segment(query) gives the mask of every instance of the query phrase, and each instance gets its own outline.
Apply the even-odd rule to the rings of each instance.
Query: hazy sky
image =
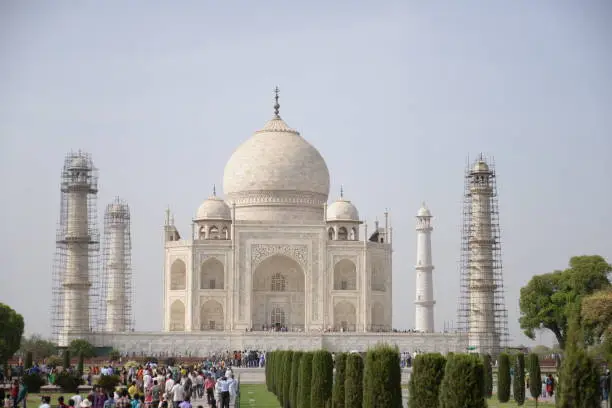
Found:
[[[4,1],[0,5],[0,149],[2,233],[0,237],[0,298],[25,316],[27,333],[50,334],[51,274],[60,201],[59,182],[64,155],[73,148],[90,152],[100,172],[99,214],[116,194],[128,201],[132,211],[133,265],[136,293],[135,309],[137,330],[161,330],[163,250],[162,233],[165,206],[170,205],[183,236],[189,236],[190,222],[198,206],[211,192],[213,183],[221,186],[224,166],[234,149],[272,116],[273,86],[281,87],[281,116],[322,152],[331,172],[332,200],[338,196],[340,184],[370,224],[389,207],[394,228],[393,317],[395,328],[413,327],[415,288],[415,218],[420,203],[425,199],[434,215],[433,247],[437,329],[456,318],[463,176],[467,156],[482,152],[494,156],[498,173],[506,298],[514,343],[528,342],[517,325],[519,289],[534,275],[565,267],[571,255],[599,254],[612,261],[612,182],[612,3],[608,1],[387,1],[383,2],[273,1],[133,1]]]

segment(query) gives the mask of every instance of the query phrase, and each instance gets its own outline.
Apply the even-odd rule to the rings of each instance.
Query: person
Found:
[[[207,375],[205,380],[204,383],[204,387],[207,399],[207,403],[212,406],[212,400],[214,400],[214,393],[215,383],[213,380],[211,375]]]
[[[51,398],[50,396],[42,396],[41,401],[42,402],[39,408],[50,408],[50,404]]]
[[[180,404],[185,398],[185,392],[183,387],[180,382],[176,382],[172,388],[171,393],[172,397],[173,405],[174,408],[178,408]]]
[[[57,400],[58,402],[58,408],[67,408],[67,406],[64,401],[64,397],[63,396],[59,396]]]
[[[610,390],[610,382],[611,380],[610,375],[610,371],[611,370],[607,369],[604,375],[601,376],[600,383],[602,399],[604,401],[608,401]]]
[[[73,402],[74,400],[74,406],[76,407],[80,407],[81,402],[84,400],[82,398],[78,393],[70,398]]]
[[[132,381],[131,384],[132,385],[128,388],[128,392],[131,398],[135,398],[138,393],[138,388],[136,384],[136,381]]]
[[[161,390],[157,380],[153,380],[153,386],[151,389],[151,407],[154,408],[158,408],[161,398]]]
[[[91,401],[90,403],[89,399],[83,399],[79,405],[80,408],[91,408],[92,406]]]
[[[114,393],[112,392],[108,392],[106,395],[106,399],[104,402],[103,408],[115,408],[115,404]]]
[[[229,384],[230,400],[230,404],[235,404],[235,400],[237,393],[237,387],[238,385],[236,380],[235,379],[233,374],[231,374],[227,380]]]
[[[190,398],[189,397],[185,397],[185,400],[183,401],[179,404],[179,408],[192,408],[192,406],[190,402]]]
[[[22,381],[19,388],[19,392],[16,399],[14,403],[14,408],[17,408],[18,404],[22,401],[23,401],[23,408],[27,408],[26,406],[27,402],[27,398],[28,390],[26,384]]]
[[[549,397],[552,397],[554,394],[555,382],[552,376],[552,374],[549,374],[546,380],[546,392]]]
[[[229,408],[230,398],[230,391],[229,389],[230,385],[225,376],[222,376],[217,382],[217,386],[219,387],[220,403],[220,408]]]

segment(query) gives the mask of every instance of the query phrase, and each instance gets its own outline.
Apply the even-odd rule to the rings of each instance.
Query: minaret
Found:
[[[106,305],[105,330],[111,332],[124,332],[130,330],[132,321],[131,314],[131,248],[130,225],[130,213],[129,206],[117,197],[113,202],[107,205],[105,213],[104,271],[105,289],[106,295],[104,300]]]
[[[54,304],[53,331],[60,347],[68,346],[72,340],[85,337],[92,329],[90,318],[90,306],[94,307],[91,300],[95,294],[90,289],[92,285],[91,274],[95,273],[96,262],[98,253],[98,239],[96,219],[97,172],[89,155],[85,153],[79,152],[67,155],[62,173],[61,193],[62,193],[60,222],[57,235],[57,251],[54,275]]]
[[[416,215],[417,222],[416,226],[417,238],[416,281],[416,293],[415,330],[422,332],[434,332],[434,306],[435,304],[433,290],[433,272],[431,244],[431,233],[433,229],[431,225],[432,216],[424,203]]]

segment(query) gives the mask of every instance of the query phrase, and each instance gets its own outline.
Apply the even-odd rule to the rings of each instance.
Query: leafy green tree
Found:
[[[612,266],[600,255],[571,257],[569,264],[569,268],[565,270],[534,276],[520,292],[520,306],[521,316],[519,320],[521,327],[527,336],[534,339],[536,330],[545,329],[552,331],[562,349],[565,349],[568,324],[568,316],[574,305],[581,302],[583,298],[599,290],[606,289],[611,285],[608,279],[608,275],[612,270]]]
[[[63,353],[63,365],[62,363],[63,368],[67,369],[70,368],[71,364],[71,360],[70,351],[69,349],[65,349]]]
[[[367,351],[364,372],[365,382],[364,380],[363,408],[376,408],[380,407],[393,408],[402,408],[401,373],[399,351],[397,347],[381,344]]]
[[[21,343],[20,350],[24,355],[31,351],[34,361],[39,361],[47,358],[54,355],[57,351],[57,346],[53,342],[46,340],[39,335],[35,334],[27,338],[23,336]]]
[[[513,389],[513,395],[514,399],[518,406],[522,406],[525,402],[525,355],[521,352],[516,355],[514,368]]]
[[[335,375],[332,394],[333,408],[345,408],[345,373],[346,367],[347,353],[337,353],[335,356]]]
[[[429,353],[427,354],[421,354],[417,355],[413,362],[409,385],[409,397],[408,404],[409,408],[434,408],[438,407],[439,401],[439,392],[443,377],[446,363],[446,358],[442,355],[438,353]]]
[[[484,394],[486,398],[491,398],[493,389],[493,377],[492,362],[490,354],[486,354],[481,358],[483,359],[484,377]]]
[[[311,398],[310,398],[312,379],[312,368],[313,352],[305,352],[300,360],[300,364],[298,380],[299,384],[298,389],[298,396],[297,400],[298,404],[297,408],[311,408],[310,404]]]
[[[291,395],[290,393],[292,377],[291,376],[292,366],[294,355],[294,351],[288,350],[285,354],[283,369],[284,376],[283,383],[283,408],[290,408]]]
[[[300,362],[304,352],[299,351],[295,351],[293,355],[291,371],[291,375],[290,396],[290,408],[297,408],[298,404],[297,402],[298,398],[299,382]]]
[[[612,288],[599,291],[584,298],[581,307],[581,321],[584,327],[588,328],[592,334],[596,345],[592,350],[595,356],[612,364]]]
[[[325,350],[318,350],[313,353],[312,369],[311,396],[311,408],[326,408],[331,402],[333,383],[333,359],[331,353]]]
[[[95,356],[95,349],[93,345],[86,340],[82,339],[76,339],[71,341],[69,347],[71,354],[76,355],[83,354],[84,358],[91,358]]]
[[[541,375],[539,356],[535,353],[531,353],[528,358],[529,380],[529,389],[531,397],[535,399],[537,408],[539,398],[542,390]]]
[[[568,408],[583,407],[587,408],[600,406],[600,378],[598,366],[595,362],[586,352],[580,327],[580,315],[579,308],[576,308],[574,314],[570,319],[570,326],[568,332],[567,344],[559,373],[559,383],[557,389],[556,403],[558,408]]]
[[[480,357],[476,355],[455,353],[447,357],[447,363],[445,367],[445,372],[440,389],[440,393],[439,408],[486,408],[487,406],[483,392],[484,388],[484,369],[482,361]]]
[[[363,385],[364,383],[363,378],[364,364],[361,355],[357,353],[349,353],[346,359],[345,382],[345,408],[362,407],[363,401]]]
[[[6,366],[9,359],[19,350],[24,329],[24,322],[23,317],[7,305],[0,302],[0,364]]]
[[[502,403],[508,402],[510,398],[511,377],[510,370],[510,363],[508,354],[502,353],[498,356],[497,391],[498,400]]]

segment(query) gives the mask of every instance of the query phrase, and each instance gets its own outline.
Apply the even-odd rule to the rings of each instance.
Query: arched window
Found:
[[[218,239],[220,238],[219,234],[219,230],[218,227],[214,226],[211,226],[209,230],[209,239]]]
[[[282,292],[286,291],[286,279],[282,274],[278,273],[277,273],[272,276],[271,289],[271,291],[276,292]]]
[[[338,231],[338,240],[347,240],[348,236],[348,233],[346,228],[344,227],[340,227]]]
[[[178,259],[172,263],[170,271],[170,290],[186,290],[186,265],[182,260]]]
[[[357,239],[356,228],[352,228],[350,234],[350,240],[354,240],[353,241]]]
[[[276,327],[284,326],[286,322],[286,318],[284,309],[281,306],[275,305],[272,310],[271,315],[271,322],[272,326],[278,326]]]
[[[222,230],[222,235],[223,239],[228,240],[230,238],[229,235],[229,231],[227,227],[224,227]]]
[[[334,232],[333,228],[329,228],[328,231],[328,236],[329,240],[333,240],[334,238]]]

